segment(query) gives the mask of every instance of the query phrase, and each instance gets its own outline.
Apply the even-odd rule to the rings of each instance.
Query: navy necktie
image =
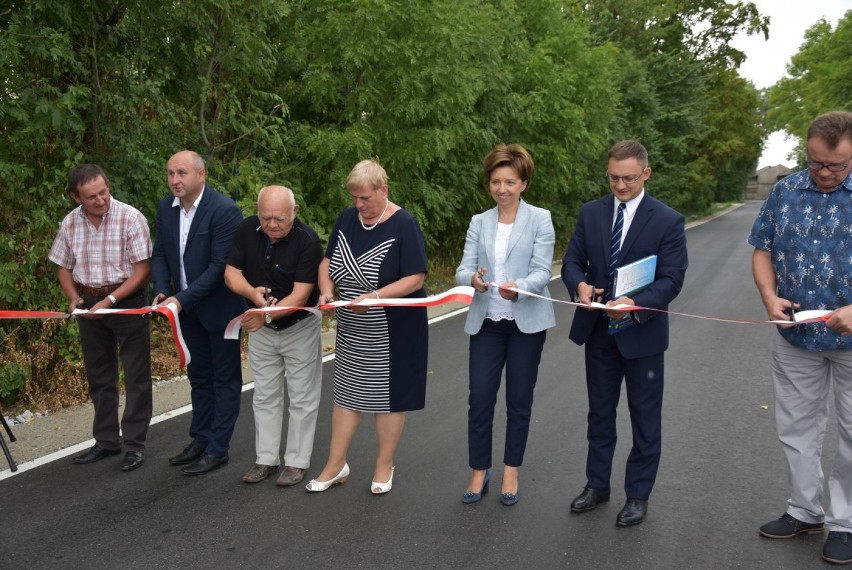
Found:
[[[612,300],[613,292],[613,281],[617,265],[621,247],[623,226],[624,222],[624,212],[627,206],[623,202],[619,204],[615,222],[612,229],[610,248],[611,252],[609,268],[609,284],[607,297]]]

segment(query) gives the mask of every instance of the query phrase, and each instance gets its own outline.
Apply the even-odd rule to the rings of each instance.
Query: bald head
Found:
[[[295,221],[298,209],[292,190],[283,186],[271,185],[261,189],[258,195],[258,215],[263,231],[269,238],[273,242],[287,236],[291,230]]]
[[[261,188],[258,194],[258,208],[260,209],[262,200],[267,200],[278,201],[287,200],[292,208],[296,208],[296,203],[294,194],[290,188],[278,185],[272,185]]]
[[[167,169],[169,186],[174,196],[179,198],[184,208],[189,209],[201,193],[206,182],[206,170],[204,161],[196,152],[185,150],[175,154],[168,160]]]

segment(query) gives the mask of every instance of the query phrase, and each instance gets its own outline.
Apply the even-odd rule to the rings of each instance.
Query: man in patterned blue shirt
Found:
[[[852,112],[831,112],[815,118],[807,132],[807,169],[792,174],[776,184],[756,219],[747,242],[754,246],[753,267],[754,278],[770,319],[788,320],[796,310],[820,309],[833,311],[827,323],[781,326],[772,344],[772,374],[774,387],[777,431],[788,462],[791,493],[785,515],[760,527],[760,535],[770,538],[786,538],[829,531],[822,553],[823,560],[839,564],[852,563],[852,335],[852,135]],[[838,447],[829,483],[830,503],[824,511],[821,457],[832,387],[838,419]]]

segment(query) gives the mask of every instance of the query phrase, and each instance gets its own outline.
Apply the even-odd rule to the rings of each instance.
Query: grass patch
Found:
[[[736,203],[730,202],[713,202],[710,206],[700,213],[687,215],[685,218],[686,223],[697,221],[706,218],[711,217],[727,209]]]

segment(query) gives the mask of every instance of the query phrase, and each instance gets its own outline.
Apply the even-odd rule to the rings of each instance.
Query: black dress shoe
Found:
[[[618,515],[616,521],[616,525],[626,527],[642,523],[647,512],[647,501],[635,499],[627,499],[626,503]]]
[[[142,451],[126,451],[123,463],[121,467],[121,471],[131,471],[141,466],[143,462],[143,455]]]
[[[205,474],[220,467],[228,462],[228,456],[221,457],[205,453],[197,461],[181,469],[182,473],[189,476]]]
[[[598,504],[609,501],[610,497],[610,491],[602,491],[593,489],[587,485],[581,494],[575,498],[571,505],[571,512],[578,513],[586,512],[595,509]]]
[[[97,444],[96,444],[86,452],[72,459],[74,464],[89,464],[100,460],[106,457],[119,454],[121,449],[112,450],[106,449]]]
[[[189,444],[182,452],[175,456],[169,458],[169,463],[172,465],[185,465],[193,463],[203,455],[205,450],[202,448],[193,444]]]

